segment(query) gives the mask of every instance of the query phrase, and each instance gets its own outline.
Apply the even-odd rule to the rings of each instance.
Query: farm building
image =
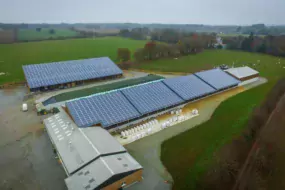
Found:
[[[98,80],[102,80],[114,78],[121,77],[123,73],[121,69],[113,62],[107,57],[102,57],[100,58],[95,58],[79,60],[67,61],[48,63],[28,65],[23,66],[23,68],[28,87],[32,91],[50,90],[58,88],[62,88],[71,87],[82,84],[85,82],[89,82]]]
[[[65,182],[69,190],[118,189],[122,187],[127,186],[142,180],[142,166],[127,152],[125,148],[104,129],[99,127],[85,128],[78,128],[66,113],[61,109],[61,111],[57,114],[50,117],[44,120],[45,126],[51,141],[57,152],[58,156],[67,175]]]
[[[241,81],[244,81],[256,78],[260,77],[259,76],[259,72],[247,66],[244,67],[232,68],[226,70],[226,72],[237,79]]]
[[[219,69],[215,69],[213,70],[205,71],[186,76],[179,77],[156,81],[111,91],[73,100],[66,102],[66,111],[73,119],[77,126],[82,128],[94,126],[100,126],[108,130],[112,131],[121,129],[127,126],[135,124],[152,118],[170,111],[172,109],[180,108],[189,102],[194,101],[226,89],[234,87],[238,85],[240,81],[231,76]]]

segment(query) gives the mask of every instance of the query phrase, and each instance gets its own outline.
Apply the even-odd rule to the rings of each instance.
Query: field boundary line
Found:
[[[254,155],[254,153],[258,152],[259,150],[258,145],[260,140],[260,136],[258,136],[256,140],[254,142],[243,165],[242,170],[239,172],[238,177],[232,189],[233,190],[237,190],[237,189],[239,186],[240,180],[242,179],[243,175],[248,167],[249,163]],[[283,97],[281,97],[278,101],[274,109],[271,113],[267,121],[264,126],[265,127],[262,127],[258,134],[258,135],[261,134],[261,131],[265,130],[268,125],[268,124],[272,119],[273,116],[277,110],[277,107],[279,103]],[[285,98],[285,95],[283,95],[284,96]]]

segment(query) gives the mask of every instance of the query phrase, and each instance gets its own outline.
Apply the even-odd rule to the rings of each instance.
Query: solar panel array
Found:
[[[102,127],[107,127],[140,117],[146,114],[183,103],[215,92],[220,89],[237,84],[239,81],[220,70],[215,69],[213,70],[197,73],[197,76],[191,75],[163,80],[158,82],[152,82],[107,93],[88,97],[76,100],[70,101],[66,103],[68,109],[76,124],[80,127],[86,127],[101,123]]]
[[[114,63],[107,57],[103,57],[101,58],[95,58],[79,60],[67,61],[40,64],[28,65],[23,66],[24,73],[27,81],[30,88],[36,88],[49,86],[54,85],[67,83],[77,81],[82,81],[86,80],[99,78],[116,75],[122,74],[122,70]]]
[[[105,94],[80,99],[65,103],[76,124],[80,127],[86,127],[101,123],[104,126],[109,126],[129,120],[140,116],[140,114],[130,103],[119,90],[118,92],[113,92]]]
[[[185,100],[190,100],[198,98],[214,92],[217,91],[209,85],[204,82],[194,75],[189,75],[187,76],[178,77],[166,79],[162,82],[164,83],[171,89],[181,97]]]
[[[216,89],[219,90],[236,85],[240,82],[240,81],[231,76],[223,71],[219,69],[213,69],[211,70],[204,71],[196,73],[195,74],[195,75]]]
[[[145,114],[148,113],[175,105],[179,104],[180,103],[184,101],[164,84],[165,83],[159,82],[155,82],[146,85],[142,85],[131,88],[129,88],[122,90],[122,92],[134,106],[138,109],[141,114]]]

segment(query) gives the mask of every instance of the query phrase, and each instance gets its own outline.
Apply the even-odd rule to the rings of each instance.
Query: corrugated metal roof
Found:
[[[99,58],[95,58],[76,60],[66,61],[47,63],[28,65],[24,65],[23,68],[26,79],[30,88],[36,88],[43,87],[60,84],[68,83],[76,81],[82,81],[86,80],[93,79],[122,74],[122,70],[113,62],[107,57],[103,57]]]
[[[226,70],[226,72],[227,72],[239,79],[240,79],[254,75],[258,74],[259,72],[247,66],[244,67],[232,68]]]
[[[98,157],[102,155],[111,153],[122,152],[126,151],[124,147],[116,140],[105,130],[99,127],[87,128],[78,128],[63,110],[57,114],[50,117],[44,120],[45,125],[49,135],[59,154],[68,173],[72,173],[81,167],[85,164]]]
[[[79,128],[74,124],[66,113],[60,108],[60,112],[44,120],[47,131],[62,161],[62,163],[69,176],[65,181],[69,190],[80,190],[93,189],[99,186],[110,178],[115,175],[138,170],[143,168],[132,156],[127,153],[125,148],[105,130],[99,127]]]
[[[142,167],[130,154],[126,153],[117,154],[101,157],[82,169],[77,172],[73,175],[64,180],[69,190],[82,190],[91,189],[89,190],[95,189],[103,183],[112,177],[112,176],[142,169]]]

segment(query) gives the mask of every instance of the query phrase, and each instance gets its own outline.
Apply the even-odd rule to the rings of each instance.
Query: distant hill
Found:
[[[53,39],[57,39],[61,37],[63,38],[70,37],[74,37],[79,35],[78,32],[73,31],[69,29],[62,29],[44,28],[37,28],[35,29],[19,29],[17,33],[17,40],[20,41],[31,41],[36,40]]]
[[[146,27],[150,29],[163,29],[167,28],[174,29],[191,32],[200,32],[228,34],[250,34],[251,31],[258,35],[279,35],[285,33],[285,26],[282,25],[278,26],[267,26],[261,23],[259,24],[254,24],[250,26],[227,25],[223,26],[215,25],[190,24],[166,24],[152,23],[148,24],[130,23],[81,23],[67,24],[69,23],[53,24],[44,23],[42,24],[18,24],[0,23],[0,28],[7,29],[15,29],[13,28],[22,29],[26,29],[47,28],[56,28],[61,29],[78,28],[101,29],[129,29]]]

